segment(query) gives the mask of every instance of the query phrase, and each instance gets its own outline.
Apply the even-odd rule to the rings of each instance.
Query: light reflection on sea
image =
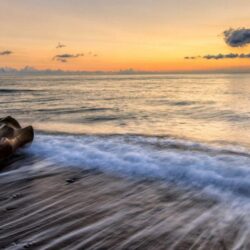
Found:
[[[93,134],[122,134],[165,135],[202,141],[230,143],[249,146],[250,132],[250,74],[223,74],[191,75],[128,75],[96,76],[78,75],[44,76],[31,75],[25,76],[0,76],[0,107],[3,115],[12,115],[18,118],[24,123],[32,123],[38,130],[58,132]]]

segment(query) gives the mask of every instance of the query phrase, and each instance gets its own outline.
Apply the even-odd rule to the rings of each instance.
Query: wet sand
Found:
[[[56,169],[30,171],[19,169],[1,173],[0,184],[0,249],[145,249],[231,249],[237,236],[237,228],[229,224],[224,226],[224,231],[217,230],[218,222],[224,211],[216,202],[188,190],[181,189],[158,182],[139,181],[107,175],[96,171],[86,171],[75,169],[68,169],[54,168]]]

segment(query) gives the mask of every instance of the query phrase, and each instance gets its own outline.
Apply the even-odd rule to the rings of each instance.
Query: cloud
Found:
[[[231,53],[227,54],[223,54],[211,55],[207,55],[203,56],[203,58],[209,60],[213,59],[217,60],[224,59],[229,59],[244,58],[250,58],[250,54],[240,54],[234,53]]]
[[[241,47],[245,46],[250,43],[250,29],[242,28],[234,29],[230,28],[232,29],[225,30],[223,33],[225,42],[230,46],[233,47]]]
[[[187,56],[185,57],[184,58],[184,59],[191,60],[193,60],[199,58],[201,56]]]
[[[59,61],[64,63],[68,62],[69,58],[70,59],[81,57],[85,55],[83,54],[59,54],[55,56],[54,55],[53,60]]]
[[[13,52],[9,50],[4,50],[6,51],[1,51],[0,54],[0,56],[11,55]]]
[[[66,45],[62,44],[59,42],[58,41],[58,45],[55,47],[58,49],[66,47]]]
[[[202,56],[190,57],[184,57],[184,59],[188,59],[187,60],[200,58],[210,60],[215,59],[213,60],[229,59],[234,59],[238,58],[247,59],[249,58],[250,60],[250,53],[248,54],[242,54],[244,53],[240,54],[236,53],[223,54],[219,53],[221,54],[211,55],[212,54],[205,55],[201,57]]]

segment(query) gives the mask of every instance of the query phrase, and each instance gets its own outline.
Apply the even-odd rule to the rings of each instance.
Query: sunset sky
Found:
[[[138,70],[169,71],[180,71],[250,68],[250,58],[239,58],[207,59],[202,57],[206,55],[231,54],[250,54],[250,44],[246,43],[242,46],[231,46],[225,42],[223,32],[229,29],[250,28],[250,0],[212,0],[208,1],[198,0],[78,0],[0,0],[0,67],[13,67],[19,69],[27,65],[40,69],[87,70],[116,70],[130,68]],[[198,57],[194,59],[185,59],[185,57]]]

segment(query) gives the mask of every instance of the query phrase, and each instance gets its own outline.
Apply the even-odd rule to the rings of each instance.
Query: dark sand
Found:
[[[48,171],[40,170],[32,171],[21,169],[1,172],[0,181],[0,249],[7,249],[149,249],[231,249],[238,232],[232,225],[225,225],[222,232],[216,230],[223,209],[216,202],[190,191],[178,189],[159,182],[136,181],[109,175],[93,171],[84,171],[77,169],[62,169],[58,168]]]

